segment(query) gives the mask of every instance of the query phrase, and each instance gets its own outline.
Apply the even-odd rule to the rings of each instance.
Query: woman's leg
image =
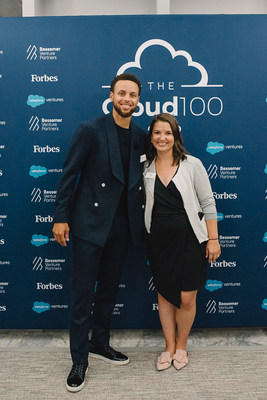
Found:
[[[196,303],[197,289],[196,291],[186,292],[181,291],[181,304],[180,309],[176,309],[176,314],[175,314],[178,330],[178,334],[176,344],[176,349],[186,350],[187,342],[188,337],[195,318],[196,312]]]
[[[175,313],[177,308],[166,300],[166,299],[159,294],[158,295],[158,300],[159,314],[160,320],[166,343],[166,347],[165,351],[170,353],[171,358],[175,352],[176,332],[176,324]]]

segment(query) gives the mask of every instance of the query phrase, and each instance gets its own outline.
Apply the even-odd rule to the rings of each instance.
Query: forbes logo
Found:
[[[224,260],[223,261],[217,262],[212,262],[210,263],[210,267],[236,267],[237,264],[236,261],[230,261],[228,262]]]
[[[221,193],[213,192],[213,194],[214,198],[218,200],[219,199],[237,199],[237,193],[225,193],[227,192]]]
[[[58,76],[49,76],[45,74],[46,75],[39,76],[35,74],[31,74],[31,82],[57,82],[58,80]]]
[[[43,217],[40,215],[35,215],[35,222],[37,223],[39,222],[44,223],[49,222],[53,222],[53,216],[52,218],[49,214],[47,217]]]
[[[40,282],[37,282],[37,290],[62,290],[63,288],[63,284],[54,284],[52,283],[44,284]]]
[[[51,153],[56,153],[60,152],[60,147],[51,147],[47,145],[43,147],[42,147],[38,145],[33,145],[33,152],[36,153],[48,153],[53,152]]]

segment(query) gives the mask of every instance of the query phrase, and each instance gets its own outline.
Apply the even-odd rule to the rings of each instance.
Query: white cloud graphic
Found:
[[[177,56],[181,56],[185,57],[188,63],[188,66],[196,68],[200,72],[201,76],[200,80],[197,84],[191,85],[181,85],[181,87],[220,87],[224,86],[220,84],[212,85],[208,85],[208,74],[205,68],[200,63],[193,61],[191,56],[187,51],[181,50],[176,51],[171,44],[164,40],[160,39],[152,39],[145,42],[137,49],[135,57],[135,61],[125,63],[121,66],[117,72],[117,75],[124,73],[127,69],[131,68],[135,68],[142,69],[140,61],[142,53],[149,47],[157,45],[165,48],[171,53],[172,59],[176,58]]]

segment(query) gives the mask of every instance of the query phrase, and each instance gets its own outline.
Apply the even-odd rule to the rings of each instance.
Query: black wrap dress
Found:
[[[182,198],[172,179],[166,187],[156,174],[154,193],[154,205],[152,215],[151,230],[148,241],[148,250],[149,260],[155,286],[158,292],[168,301],[179,308],[181,299],[181,291],[193,291],[199,289],[206,281],[207,261],[205,254],[206,242],[199,244],[191,226],[184,207]]]

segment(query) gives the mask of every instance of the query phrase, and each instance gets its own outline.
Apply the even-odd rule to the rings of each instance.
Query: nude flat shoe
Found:
[[[170,355],[170,352],[162,352],[158,358],[157,361],[157,370],[160,371],[168,369],[171,365],[172,361],[172,359]]]
[[[188,356],[188,352],[184,351],[186,350],[177,349],[173,357],[173,364],[176,369],[179,370],[183,368],[187,365],[189,361]]]

